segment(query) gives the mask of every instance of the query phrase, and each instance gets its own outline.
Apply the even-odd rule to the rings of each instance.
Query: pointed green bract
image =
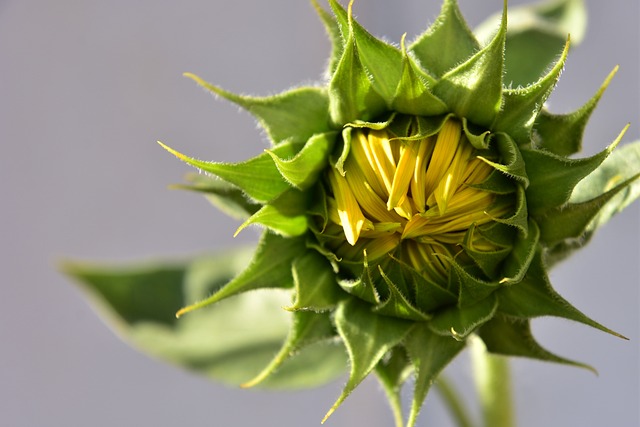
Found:
[[[560,243],[565,240],[577,239],[583,236],[590,228],[590,224],[596,217],[606,203],[622,191],[628,188],[640,175],[640,174],[630,179],[621,183],[612,189],[594,199],[580,203],[571,203],[561,208],[557,208],[550,211],[544,218],[540,219],[541,239],[547,246],[552,247]]]
[[[557,356],[541,347],[535,340],[531,332],[529,322],[526,320],[509,319],[501,316],[496,316],[480,328],[479,334],[489,351],[493,353],[511,356],[518,356],[576,366],[585,368],[595,372],[595,370],[587,365]]]
[[[430,319],[430,316],[422,312],[411,304],[394,283],[382,270],[379,271],[387,286],[389,291],[389,295],[386,300],[374,308],[374,312],[384,315],[404,319],[418,321],[425,321]]]
[[[304,243],[302,239],[294,239],[281,237],[265,231],[253,258],[245,270],[211,296],[179,310],[175,316],[180,316],[192,311],[215,303],[232,296],[252,290],[263,288],[290,288],[294,285],[290,267],[292,260],[304,250]],[[277,252],[278,256],[274,261],[272,254]]]
[[[203,161],[186,156],[159,142],[165,149],[188,164],[208,173],[215,175],[238,187],[249,197],[259,202],[266,203],[276,198],[291,188],[281,175],[269,154],[265,153],[242,163],[220,163]],[[271,153],[281,156],[293,156],[296,152],[297,146],[287,143],[274,148]],[[260,176],[261,180],[256,180],[255,176]]]
[[[431,93],[429,88],[435,84],[435,80],[422,71],[407,54],[404,44],[404,36],[402,43],[402,62],[403,66],[400,80],[393,98],[393,108],[396,112],[421,116],[430,116],[443,114],[448,111],[447,105]]]
[[[191,184],[174,184],[169,188],[187,190],[202,193],[213,205],[231,217],[238,219],[245,220],[259,210],[262,205],[250,201],[240,189],[226,182],[216,178],[196,173],[190,173],[184,178]]]
[[[529,319],[542,316],[555,316],[579,322],[619,337],[624,337],[594,321],[579,311],[553,290],[546,273],[541,253],[537,250],[528,272],[528,276],[516,285],[505,288],[498,292],[499,306],[498,311],[510,317],[516,317],[522,319]]]
[[[527,273],[536,251],[539,245],[540,232],[536,222],[531,219],[528,223],[528,232],[526,236],[519,235],[509,255],[504,262],[504,267],[502,272],[503,276],[500,280],[500,284],[516,284],[522,281]]]
[[[478,327],[491,319],[494,315],[498,305],[495,297],[492,295],[474,304],[463,307],[456,307],[448,308],[436,313],[429,324],[430,329],[437,334],[442,336],[451,337],[462,341]]]
[[[185,76],[190,78],[206,89],[240,106],[245,109],[257,118],[273,143],[277,144],[286,141],[297,143],[304,142],[314,134],[326,131],[329,126],[329,116],[328,111],[329,103],[326,90],[322,88],[308,87],[296,88],[278,95],[261,98],[241,96],[224,90],[203,80],[194,74],[185,72]]]
[[[589,158],[573,160],[539,150],[522,150],[522,155],[527,166],[531,184],[527,189],[527,199],[530,212],[534,215],[543,214],[549,209],[563,206],[569,199],[575,186],[583,179],[597,168],[611,153],[621,138],[622,133],[613,144],[598,154]]]
[[[253,387],[262,382],[275,372],[283,363],[293,356],[303,348],[319,342],[325,341],[331,338],[336,334],[328,315],[306,312],[297,312],[293,314],[292,325],[288,336],[279,352],[273,359],[257,376],[241,385],[243,388]]]
[[[503,94],[503,105],[493,125],[494,131],[503,131],[507,133],[520,145],[530,144],[532,131],[536,118],[556,84],[564,67],[569,48],[569,41],[567,40],[564,50],[554,66],[547,74],[536,82],[524,88],[512,89],[505,90]]]
[[[477,124],[489,127],[494,121],[501,107],[503,87],[502,83],[504,46],[506,33],[506,9],[500,28],[493,40],[484,48],[464,62],[446,73],[442,77],[433,89],[434,94],[447,103],[451,109],[460,117],[465,117]]]
[[[594,198],[621,182],[631,180],[622,197],[618,199],[618,196],[611,201],[612,205],[603,207],[599,216],[598,222],[603,225],[613,214],[622,210],[640,196],[640,181],[631,179],[638,174],[638,164],[640,164],[640,140],[636,142],[619,147],[609,155],[597,169],[577,184],[570,198],[570,202],[575,203],[583,202]]]
[[[243,229],[252,224],[259,224],[265,227],[275,233],[287,237],[294,237],[304,235],[308,228],[307,216],[303,214],[293,215],[289,215],[285,214],[277,207],[273,205],[265,205],[244,222],[236,231],[234,236],[238,235]]]
[[[402,72],[402,63],[400,50],[376,38],[369,33],[358,23],[352,18],[351,3],[347,12],[334,0],[329,1],[337,19],[347,44],[353,38],[355,45],[355,49],[362,65],[371,78],[372,87],[384,100],[387,106],[391,106]]]
[[[579,44],[584,36],[586,28],[586,9],[584,0],[557,0],[549,2],[540,2],[529,5],[509,7],[509,25],[506,42],[505,69],[505,81],[507,86],[517,87],[532,84],[556,61],[556,57],[569,33],[575,44]],[[500,19],[500,14],[496,14],[474,29],[479,39],[483,40],[491,36],[495,30],[495,25]]]
[[[289,159],[283,159],[270,150],[266,150],[271,156],[283,178],[293,186],[301,190],[304,190],[315,184],[321,171],[328,165],[328,158],[334,144],[337,134],[335,131],[329,133],[317,134],[310,138],[301,150],[293,157]]]
[[[403,347],[397,346],[391,350],[389,357],[380,361],[375,368],[375,373],[377,377],[384,389],[394,415],[394,421],[397,426],[404,426],[404,418],[402,409],[401,392],[402,385],[407,379],[411,372],[411,367],[406,352]]]
[[[354,299],[340,303],[336,311],[335,318],[336,326],[347,349],[351,365],[349,380],[345,386],[344,391],[333,406],[324,417],[323,422],[328,418],[355,388],[375,367],[385,354],[402,340],[412,326],[411,322],[379,316],[371,312],[369,306]]]
[[[582,147],[582,137],[588,121],[590,117],[597,105],[606,88],[617,71],[617,65],[607,77],[595,95],[584,105],[573,113],[560,115],[554,115],[549,113],[543,109],[537,118],[534,126],[537,136],[534,140],[535,145],[539,148],[546,150],[558,155],[567,156],[574,154],[580,151]]]
[[[448,71],[471,57],[480,47],[475,37],[468,27],[460,12],[456,0],[445,0],[440,14],[435,23],[408,48],[419,60],[423,68],[439,79]]]
[[[405,345],[407,349],[409,356],[415,368],[415,381],[414,390],[411,408],[407,426],[412,427],[415,425],[422,404],[426,397],[430,387],[442,369],[447,366],[464,347],[464,343],[449,337],[444,337],[434,333],[424,324],[416,324],[407,337]]]
[[[358,120],[369,120],[375,118],[385,110],[386,104],[383,98],[375,91],[359,58],[355,42],[351,33],[345,43],[345,48],[332,79],[329,84],[329,105],[332,122],[336,124],[342,124]]]
[[[344,47],[342,35],[336,19],[318,4],[317,0],[311,0],[312,4],[316,10],[325,27],[328,36],[331,42],[332,50],[326,72],[327,78],[334,74],[336,68],[342,54]]]
[[[336,305],[344,296],[337,284],[337,280],[331,265],[324,256],[314,251],[311,251],[295,259],[292,265],[292,273],[296,290],[294,303],[286,309],[293,311],[308,310],[316,312],[326,311],[333,309]]]

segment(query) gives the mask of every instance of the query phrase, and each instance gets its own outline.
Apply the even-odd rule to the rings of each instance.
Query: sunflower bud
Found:
[[[250,111],[259,121],[273,144],[264,154],[238,164],[198,161],[162,145],[182,160],[222,180],[193,185],[245,220],[239,230],[251,224],[266,228],[252,261],[244,271],[210,296],[179,311],[179,315],[257,288],[287,289],[292,295],[292,328],[281,350],[264,370],[244,385],[259,384],[306,348],[314,347],[315,359],[309,370],[321,370],[336,351],[335,346],[313,347],[320,342],[342,342],[350,360],[350,378],[328,417],[370,372],[378,374],[399,419],[399,388],[412,371],[416,381],[408,425],[413,425],[428,389],[440,371],[460,352],[470,334],[478,335],[490,352],[584,366],[552,354],[537,344],[529,329],[530,318],[546,315],[566,318],[615,334],[576,309],[553,290],[547,276],[548,268],[587,242],[597,227],[637,197],[638,166],[611,154],[624,131],[603,151],[589,158],[569,158],[580,149],[583,128],[612,75],[586,105],[571,115],[552,115],[544,105],[560,75],[569,50],[569,39],[553,64],[539,64],[549,71],[528,85],[513,90],[505,80],[504,49],[508,37],[506,6],[494,37],[482,46],[468,28],[454,0],[446,0],[435,24],[409,45],[393,46],[372,36],[335,0],[329,0],[333,15],[313,2],[333,42],[326,87],[301,87],[267,98],[237,96],[188,73],[198,84]],[[637,156],[637,145],[624,152]]]
[[[501,251],[504,247],[486,237],[501,219],[514,214],[516,202],[514,195],[499,195],[482,186],[493,172],[498,174],[490,164],[486,163],[464,134],[461,122],[452,116],[436,119],[428,132],[421,131],[419,126],[428,123],[424,118],[395,116],[384,128],[374,129],[363,126],[356,128],[347,127],[346,135],[350,149],[345,161],[342,173],[335,168],[329,168],[327,175],[329,223],[318,238],[327,238],[328,246],[337,257],[353,264],[360,265],[366,255],[370,265],[375,262],[383,272],[390,263],[395,263],[421,276],[429,283],[446,289],[452,262],[473,265],[473,253]],[[434,309],[432,303],[423,310]],[[405,134],[395,134],[392,129]],[[492,154],[486,149],[485,156]],[[413,289],[409,294],[416,295]]]

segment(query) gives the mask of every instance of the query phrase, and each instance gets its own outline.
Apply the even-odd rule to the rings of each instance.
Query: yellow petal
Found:
[[[333,167],[329,173],[329,178],[335,197],[339,219],[344,231],[346,238],[350,245],[355,245],[365,224],[366,220],[345,178],[341,175]]]

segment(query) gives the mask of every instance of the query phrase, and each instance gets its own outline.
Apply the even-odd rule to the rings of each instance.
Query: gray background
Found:
[[[92,311],[77,288],[56,272],[55,261],[64,256],[110,261],[190,254],[255,240],[257,234],[247,230],[234,240],[231,236],[238,223],[213,210],[202,198],[188,193],[166,190],[165,185],[179,181],[188,168],[155,145],[157,138],[198,158],[235,161],[260,153],[266,143],[250,117],[229,104],[214,100],[180,74],[189,70],[232,91],[265,95],[319,79],[330,47],[323,30],[308,2],[299,0],[244,1],[186,0],[180,2],[141,0],[0,0],[0,235],[2,283],[0,301],[0,426],[89,426],[262,425],[295,426],[316,425],[342,388],[342,380],[317,390],[294,393],[274,393],[228,389],[146,357],[121,342]],[[588,248],[553,272],[556,289],[589,315],[631,338],[630,343],[558,318],[534,321],[534,331],[544,345],[560,354],[596,365],[600,376],[578,369],[525,360],[514,362],[520,426],[639,426],[639,321],[638,317],[639,211],[637,205],[614,219]],[[640,127],[638,1],[590,1],[591,27],[584,45],[573,51],[551,104],[555,112],[571,111],[588,99],[615,64],[622,66],[587,129],[585,153],[595,153],[611,141],[627,121],[634,123],[625,140],[638,140]],[[355,7],[356,14],[372,32],[397,42],[406,30],[410,40],[438,15],[439,0],[359,0]],[[367,380],[326,423],[330,426],[391,426],[392,419],[377,383]],[[501,7],[502,0],[461,0],[461,6],[472,25]],[[444,427],[450,423],[434,393],[418,424]],[[471,395],[470,375],[464,357],[448,370]]]

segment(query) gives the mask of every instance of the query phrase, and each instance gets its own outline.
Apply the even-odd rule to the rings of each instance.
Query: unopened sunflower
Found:
[[[175,298],[185,305],[173,327],[205,311],[217,311],[215,303],[257,289],[285,290],[290,296],[284,313],[291,312],[291,329],[281,349],[264,369],[247,368],[244,386],[256,385],[273,376],[286,379],[288,366],[325,373],[310,383],[334,379],[336,359],[346,369],[342,356],[346,347],[350,372],[344,391],[326,416],[330,415],[367,375],[374,372],[385,387],[399,425],[403,423],[398,390],[411,375],[416,380],[408,424],[413,425],[429,388],[442,369],[463,349],[468,338],[481,339],[489,352],[580,365],[550,353],[535,342],[530,330],[530,318],[551,315],[573,320],[618,335],[581,313],[553,290],[546,275],[549,268],[588,241],[596,228],[637,197],[639,165],[619,161],[624,155],[611,154],[626,129],[601,152],[587,159],[570,157],[580,150],[583,128],[614,72],[586,105],[570,115],[555,115],[544,107],[563,69],[570,44],[569,37],[555,62],[535,81],[513,89],[504,79],[507,7],[493,37],[483,46],[468,28],[454,0],[445,0],[440,16],[429,29],[408,45],[403,36],[398,47],[371,36],[336,0],[329,0],[333,15],[314,3],[333,44],[326,86],[299,87],[274,96],[262,98],[235,95],[188,73],[198,84],[250,111],[259,121],[273,144],[261,155],[241,163],[221,163],[197,160],[162,145],[183,161],[219,179],[196,176],[190,188],[202,191],[224,208],[245,219],[238,232],[248,225],[261,225],[265,231],[251,262],[229,283],[202,288],[214,292],[209,297],[202,291]],[[79,268],[73,273],[94,284],[95,276]],[[638,155],[637,143],[625,155]],[[295,364],[304,352],[305,363]],[[179,356],[168,357],[188,365]],[[275,306],[273,316],[283,316]]]

